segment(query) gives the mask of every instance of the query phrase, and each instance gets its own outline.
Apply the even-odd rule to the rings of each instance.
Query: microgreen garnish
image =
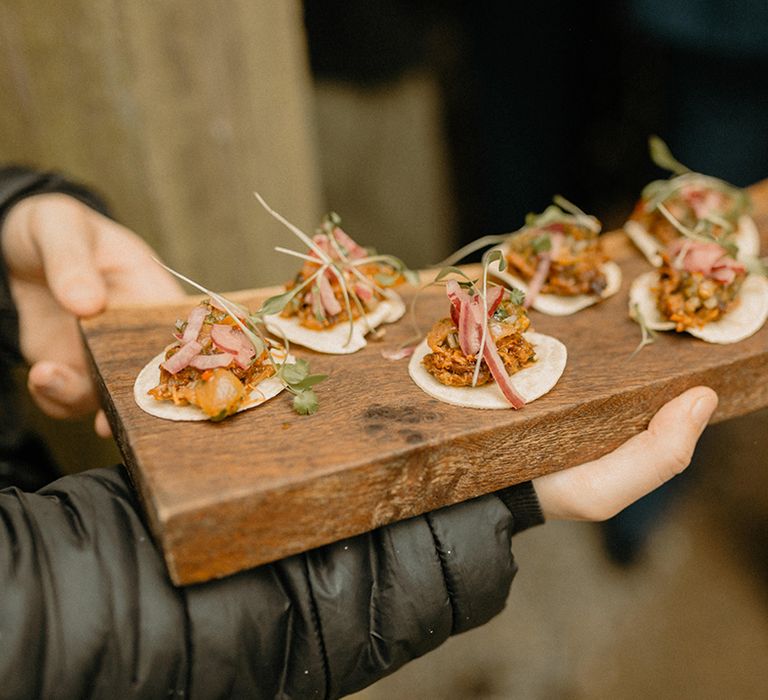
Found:
[[[513,234],[509,233],[497,234],[484,236],[462,247],[442,261],[434,265],[435,268],[444,268],[451,267],[473,253],[489,246],[496,245],[505,241]]]
[[[358,251],[365,251],[340,230],[341,218],[333,211],[325,217],[318,230],[331,250],[326,249],[270,207],[259,193],[253,193],[266,211],[298,237],[313,253],[315,257],[277,246],[276,251],[299,258],[318,266],[311,276],[295,288],[270,298],[262,306],[257,313],[260,318],[278,313],[318,276],[330,272],[338,282],[341,291],[349,325],[349,331],[344,346],[349,345],[353,337],[355,319],[352,312],[353,304],[366,325],[366,333],[372,332],[363,303],[351,282],[359,283],[373,292],[385,295],[385,288],[395,285],[402,277],[411,284],[418,285],[418,275],[407,267],[403,261],[392,255],[367,254],[363,255]],[[373,280],[358,269],[362,265],[379,263],[389,267],[393,272],[383,271],[375,274]],[[322,323],[328,320],[319,302],[313,310],[318,321]],[[320,291],[317,284],[312,286],[313,299],[319,299]]]
[[[659,167],[669,171],[676,175],[681,175],[692,172],[689,168],[675,159],[667,145],[661,138],[652,134],[649,138],[649,148],[652,161]]]
[[[734,222],[750,209],[750,200],[746,191],[717,178],[694,172],[674,158],[666,144],[657,136],[652,136],[648,138],[651,158],[656,165],[663,169],[670,171],[673,175],[670,179],[652,181],[642,190],[642,198],[645,202],[646,211],[652,211],[685,188],[691,186],[718,191],[730,198],[731,202],[727,216],[721,216],[714,212],[707,215],[706,219],[724,229],[726,236],[734,230]]]
[[[659,203],[656,208],[674,227],[678,232],[682,234],[685,238],[702,243],[715,243],[725,249],[726,253],[731,257],[736,258],[738,254],[738,246],[735,242],[726,240],[718,239],[714,234],[711,222],[706,219],[699,220],[693,229],[686,226],[676,218],[672,214],[663,203]]]
[[[503,305],[499,305],[493,314],[493,318],[498,321],[503,321],[510,316],[509,312],[507,310]]]
[[[280,374],[285,381],[295,389],[307,389],[327,378],[327,375],[309,375],[309,363],[303,359],[299,359],[294,363],[287,363],[281,366]]]
[[[269,346],[277,344],[265,337],[259,327],[263,322],[264,309],[268,304],[277,305],[273,296],[265,302],[257,313],[251,315],[245,307],[209,289],[169,267],[155,258],[155,261],[170,273],[211,297],[221,309],[226,312],[243,332],[254,347],[256,358],[260,357]],[[326,375],[309,375],[309,363],[305,360],[298,360],[294,363],[276,362],[271,352],[267,352],[267,359],[275,369],[275,374],[290,393],[294,394],[293,409],[301,415],[315,413],[318,408],[317,398],[312,387],[325,379]],[[284,338],[287,358],[288,342]],[[212,420],[219,420],[218,416]]]
[[[506,259],[502,251],[498,249],[492,249],[484,254],[483,258],[484,270],[484,275],[487,275],[487,268],[490,264],[497,263],[498,271],[502,272],[506,269],[507,265]]]
[[[455,274],[463,278],[464,282],[459,283],[466,286],[467,282],[471,288],[474,288],[474,281],[462,269],[455,266],[450,265],[442,268],[438,273],[432,282],[438,282],[442,280],[450,274]]]
[[[549,205],[541,214],[529,213],[525,219],[525,228],[543,228],[558,223],[570,223],[585,228],[599,234],[601,227],[600,221],[596,217],[589,215],[560,195],[555,195],[553,199],[555,204]]]
[[[631,313],[632,317],[639,325],[641,329],[641,340],[630,356],[630,359],[640,352],[642,348],[655,342],[657,334],[654,330],[649,327],[639,307],[638,302],[631,305]]]
[[[283,363],[280,367],[277,374],[286,386],[287,390],[293,394],[293,408],[299,415],[307,415],[316,413],[318,409],[318,401],[313,386],[327,379],[327,375],[319,374],[310,374],[309,362],[299,358],[295,363]]]
[[[551,250],[552,246],[551,240],[549,234],[541,234],[534,239],[531,243],[532,248],[534,253],[537,254]]]
[[[318,401],[315,392],[311,389],[303,390],[295,394],[292,404],[294,411],[300,415],[310,415],[316,413],[318,409]]]
[[[399,274],[395,274],[389,275],[383,273],[379,273],[374,275],[374,279],[382,286],[391,286],[395,284],[398,280],[400,276]]]
[[[525,298],[525,293],[520,289],[516,287],[512,287],[509,291],[510,296],[510,300],[513,305],[521,306],[524,302]]]
[[[465,271],[458,267],[454,266],[448,266],[441,268],[432,281],[424,286],[426,287],[440,282],[450,275],[453,274],[463,278],[457,281],[461,287],[469,292],[471,296],[478,294],[484,295],[478,287],[482,279],[487,284],[487,277],[488,267],[494,263],[498,263],[499,269],[503,271],[506,267],[506,263],[502,251],[495,249],[487,252],[483,257],[483,274],[481,278],[474,279],[468,276]],[[519,304],[519,302],[513,300],[524,298],[524,293],[519,289],[515,287],[505,289],[515,304]]]
[[[548,206],[541,214],[529,213],[525,219],[525,227],[510,233],[487,235],[469,243],[459,249],[433,267],[444,269],[452,267],[473,253],[488,247],[503,243],[531,228],[541,228],[554,223],[573,223],[598,233],[601,228],[600,222],[594,217],[589,215],[560,195],[554,195],[553,200],[556,204]],[[539,253],[550,249],[551,243],[546,243],[547,233],[534,239],[534,253]]]
[[[590,219],[596,218],[587,214],[583,210],[560,194],[555,194],[553,197],[553,202],[564,211],[567,212],[576,217],[584,217]]]
[[[723,241],[718,243],[725,249],[727,254],[731,257],[735,259],[739,256],[739,247],[735,242],[731,241]]]
[[[306,285],[300,285],[286,292],[270,297],[264,301],[259,309],[254,315],[263,316],[279,313]]]
[[[326,229],[332,230],[332,228],[341,224],[341,216],[334,211],[330,211],[326,216],[323,225]]]

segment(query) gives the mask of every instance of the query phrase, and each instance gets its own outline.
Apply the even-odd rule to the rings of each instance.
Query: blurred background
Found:
[[[294,241],[262,211],[252,194],[255,189],[291,220],[310,232],[327,209],[337,210],[354,239],[398,255],[414,267],[427,266],[468,240],[518,228],[527,212],[541,210],[559,192],[602,220],[606,229],[621,227],[643,185],[661,174],[647,158],[647,136],[657,132],[687,166],[743,186],[768,178],[768,3],[756,0],[494,3],[310,0],[160,0],[125,3],[78,0],[45,4],[0,0],[0,160],[61,170],[99,189],[113,205],[115,217],[145,237],[171,265],[214,289],[231,290],[283,282],[295,265],[271,250]],[[445,647],[358,695],[362,698],[765,698],[768,687],[768,412],[709,428],[688,477],[605,525],[551,524],[519,536],[514,549],[521,568],[505,613],[488,626],[451,640]],[[89,424],[51,425],[28,406],[29,419],[51,439],[56,456],[68,471],[119,460],[113,445],[91,446]]]

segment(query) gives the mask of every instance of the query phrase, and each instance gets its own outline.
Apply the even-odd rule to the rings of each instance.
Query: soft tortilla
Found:
[[[394,323],[402,317],[406,309],[405,305],[399,295],[389,290],[385,297],[373,311],[355,320],[351,338],[349,337],[350,325],[345,321],[325,330],[317,331],[306,328],[294,317],[286,318],[278,314],[266,316],[265,323],[268,330],[276,336],[318,352],[329,354],[348,354],[356,352],[367,345],[365,335],[383,323]]]
[[[601,265],[601,271],[605,274],[607,282],[606,288],[601,295],[586,295],[566,296],[540,293],[536,296],[531,305],[536,310],[548,315],[557,316],[571,315],[617,293],[621,286],[622,276],[620,267],[614,261],[607,261]],[[517,288],[527,294],[529,285],[520,278],[506,270],[502,272],[498,269],[499,262],[494,262],[488,267],[492,274],[509,285]],[[506,257],[509,248],[505,243],[498,247]]]
[[[688,329],[688,333],[707,342],[719,344],[732,344],[750,337],[762,327],[768,317],[768,278],[752,274],[746,277],[739,294],[739,304],[718,321],[708,323],[704,327]],[[657,308],[655,295],[652,289],[658,282],[660,274],[656,271],[650,271],[638,277],[632,284],[629,297],[630,315],[634,318],[633,310],[636,303],[646,325],[653,330],[674,330],[675,323],[664,319]]]
[[[442,384],[426,370],[422,364],[423,357],[431,351],[425,339],[416,349],[409,363],[409,373],[414,382],[424,391],[432,397],[444,402],[463,407],[483,409],[508,409],[512,408],[495,382],[475,387],[453,387]],[[567,351],[565,345],[553,337],[533,332],[523,334],[535,348],[537,360],[532,366],[511,375],[511,382],[515,390],[528,403],[549,392],[555,385],[564,371],[567,359]]]
[[[630,220],[624,224],[624,230],[630,238],[652,265],[658,267],[663,263],[659,252],[665,248],[643,225],[636,221]],[[760,245],[760,237],[754,220],[749,215],[742,215],[738,221],[738,225],[732,241],[738,246],[738,254],[737,259],[741,260],[759,255]]]
[[[202,410],[193,405],[177,406],[171,401],[161,401],[148,394],[148,391],[158,385],[160,376],[160,365],[165,359],[165,350],[155,357],[141,370],[134,384],[134,397],[137,404],[142,410],[156,417],[174,421],[202,421],[211,419]],[[238,413],[260,405],[280,393],[285,387],[282,381],[275,375],[262,381],[253,390],[237,411]],[[295,362],[295,358],[290,354],[286,356],[284,351],[272,350],[272,358],[279,363],[283,361],[290,363]]]

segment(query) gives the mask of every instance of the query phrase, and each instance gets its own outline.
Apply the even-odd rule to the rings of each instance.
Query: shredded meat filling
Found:
[[[436,323],[427,336],[427,341],[432,352],[426,355],[422,362],[427,371],[443,384],[450,386],[471,386],[477,359],[475,355],[465,355],[458,345],[457,337],[458,329],[451,319],[445,318]],[[512,323],[507,323],[490,321],[488,327],[508,374],[512,374],[532,364],[536,360],[533,346],[523,337],[522,333],[530,323],[527,317],[522,316]],[[480,366],[477,385],[483,385],[494,381],[484,359]]]
[[[160,367],[160,380],[157,386],[149,390],[149,394],[159,400],[170,400],[176,405],[198,405],[197,394],[197,386],[206,372],[189,366],[174,374]],[[260,356],[252,360],[248,368],[244,369],[232,361],[226,369],[243,384],[245,396],[263,380],[275,374],[275,369],[268,359],[268,351],[264,350]],[[211,329],[214,324],[236,324],[226,312],[211,307],[209,312],[198,335],[197,340],[202,346],[201,354],[206,355],[213,354],[216,350],[211,337]],[[168,349],[165,356],[166,360],[179,351],[180,345],[175,345]]]
[[[328,280],[334,295],[342,309],[340,313],[330,316],[323,311],[313,301],[313,289],[306,289],[295,297],[286,305],[281,314],[285,318],[296,317],[301,325],[312,330],[323,330],[350,321],[343,290],[337,278],[334,274]],[[345,278],[350,299],[351,316],[354,320],[376,308],[385,297],[379,290],[348,273]],[[356,267],[362,276],[375,282],[375,275],[392,276],[396,274],[393,268],[379,264],[369,264]],[[286,285],[287,292],[301,284],[318,270],[317,263],[307,262],[293,280]],[[355,293],[356,284],[365,289],[367,298]],[[405,280],[400,276],[390,287],[400,283]]]
[[[543,293],[570,296],[585,294],[601,295],[607,286],[607,278],[600,268],[608,258],[602,251],[597,234],[591,230],[571,224],[564,224],[564,243],[553,253],[549,273],[541,291]],[[506,258],[512,272],[516,272],[526,282],[531,280],[540,261],[535,248],[535,241],[543,234],[539,229],[521,233],[513,238]]]
[[[196,392],[198,382],[202,380],[203,371],[190,367],[186,367],[174,375],[161,368],[159,384],[147,392],[159,400],[170,400],[177,405],[197,405]],[[225,369],[232,374],[243,384],[246,395],[263,380],[275,374],[275,369],[267,360],[266,350],[258,359],[254,360],[247,369],[243,369],[233,362]],[[179,348],[172,348],[166,355],[166,359],[175,353]]]

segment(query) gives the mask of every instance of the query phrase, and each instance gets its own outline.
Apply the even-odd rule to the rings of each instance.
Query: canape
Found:
[[[569,315],[588,307],[616,293],[621,285],[621,269],[603,252],[599,235],[602,224],[594,217],[586,214],[562,198],[556,198],[557,202],[571,211],[564,211],[560,206],[552,205],[539,215],[529,215],[525,227],[512,235],[498,247],[505,256],[507,267],[503,272],[497,266],[491,269],[494,276],[525,292],[525,305],[548,315]]]
[[[470,282],[461,284],[455,280],[449,280],[445,286],[450,306],[450,316],[437,321],[426,337],[416,348],[409,362],[409,373],[414,382],[433,398],[459,406],[487,409],[518,409],[552,390],[564,370],[567,358],[567,349],[558,339],[532,331],[520,290],[509,290],[504,287]]]
[[[674,158],[665,144],[655,136],[650,141],[651,157],[657,165],[672,172],[673,176],[666,180],[653,181],[645,187],[629,219],[624,226],[625,231],[639,249],[654,266],[662,265],[661,251],[683,235],[683,229],[693,232],[696,236],[718,243],[730,251],[733,256],[739,259],[758,256],[760,241],[755,224],[750,215],[751,202],[747,192],[720,179],[691,171]]]
[[[266,338],[255,341],[247,336],[228,312],[206,299],[193,309],[186,320],[177,322],[172,343],[156,356],[141,370],[134,384],[134,396],[137,403],[147,413],[165,419],[183,421],[208,420],[219,421],[230,415],[258,406],[281,392],[286,386],[277,375],[279,365],[292,360],[279,342]],[[247,323],[244,316],[239,322]]]
[[[630,290],[630,316],[651,330],[671,330],[688,333],[707,342],[721,344],[736,343],[756,333],[764,324],[768,315],[768,281],[764,275],[749,273],[743,263],[730,256],[727,249],[716,243],[680,238],[675,240],[660,254],[661,262],[659,269],[645,273],[634,281]]]
[[[307,252],[303,253],[280,247],[275,249],[304,261],[294,278],[285,285],[285,291],[264,303],[270,312],[264,315],[265,326],[277,336],[321,353],[346,354],[356,352],[367,345],[367,338],[382,335],[376,329],[382,324],[398,321],[405,312],[405,304],[393,288],[409,280],[415,279],[415,275],[395,256],[378,254],[359,245],[341,227],[341,219],[334,213],[329,214],[311,238],[276,212],[257,194],[258,199],[267,211],[292,231],[307,247]]]

